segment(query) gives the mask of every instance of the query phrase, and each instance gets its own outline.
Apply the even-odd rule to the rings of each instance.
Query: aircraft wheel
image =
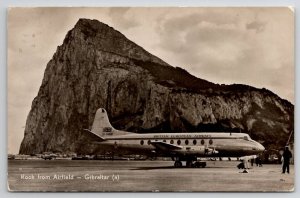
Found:
[[[180,161],[175,161],[174,166],[177,168],[182,167],[182,162]]]

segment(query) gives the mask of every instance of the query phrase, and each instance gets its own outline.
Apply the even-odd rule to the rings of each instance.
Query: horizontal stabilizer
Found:
[[[98,135],[87,129],[82,129],[87,132],[86,134],[90,137],[92,137],[90,138],[96,141],[101,142],[105,140],[103,137],[101,137]]]
[[[150,144],[154,146],[158,149],[163,150],[179,150],[183,148],[180,146],[178,146],[164,142],[160,141],[154,141],[152,142],[151,140]]]

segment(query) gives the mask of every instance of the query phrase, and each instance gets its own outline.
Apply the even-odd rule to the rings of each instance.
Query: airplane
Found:
[[[175,160],[174,167],[182,167],[182,161],[186,161],[186,167],[194,167],[198,157],[241,157],[257,155],[261,153],[265,150],[264,146],[257,142],[251,139],[249,135],[244,133],[204,132],[182,133],[148,133],[142,134],[118,130],[116,129],[110,124],[106,110],[103,108],[99,108],[96,112],[93,124],[91,130],[84,129],[96,143],[103,145],[108,145],[114,148],[119,148],[123,150],[126,150],[133,154],[146,154],[167,157],[171,157],[174,162]]]

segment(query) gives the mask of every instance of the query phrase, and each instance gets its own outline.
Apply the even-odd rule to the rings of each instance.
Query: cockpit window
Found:
[[[243,138],[244,140],[251,141],[251,139],[249,135],[245,135]]]

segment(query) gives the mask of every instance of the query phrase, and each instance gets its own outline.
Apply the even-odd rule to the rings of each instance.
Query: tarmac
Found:
[[[294,165],[290,166],[290,174],[281,174],[281,164],[265,164],[261,167],[254,166],[245,173],[236,167],[239,161],[207,161],[207,168],[173,168],[174,161],[128,161],[124,160],[116,161],[85,160],[87,161],[73,160],[8,160],[8,191],[54,191],[59,192],[72,191],[113,192],[196,192],[289,192],[294,190]]]

